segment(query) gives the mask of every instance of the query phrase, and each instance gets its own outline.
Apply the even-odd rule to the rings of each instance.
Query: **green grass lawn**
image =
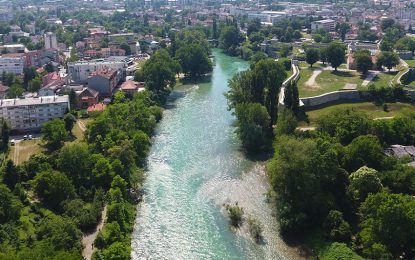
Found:
[[[323,71],[317,76],[316,81],[316,86],[312,87],[305,84],[310,77],[313,73],[313,69],[308,68],[300,70],[300,80],[298,81],[298,85],[300,97],[306,97],[320,95],[325,93],[339,90],[345,87],[347,83],[355,84],[359,87],[362,83],[363,79],[360,74],[356,72],[342,71],[335,72],[333,71]]]
[[[337,109],[353,108],[362,111],[366,112],[372,119],[378,118],[389,117],[393,117],[400,114],[403,109],[408,109],[415,112],[415,106],[410,104],[402,103],[388,103],[388,112],[384,111],[382,106],[377,106],[370,102],[365,102],[363,103],[354,103],[334,105],[332,106],[316,110],[308,111],[307,114],[310,122],[310,126],[316,126],[316,120],[320,117],[326,115],[331,112]]]
[[[415,67],[415,59],[411,59],[413,60],[405,60],[406,63],[411,67]]]
[[[304,69],[305,68],[309,68],[310,66],[307,62],[303,61],[300,61],[298,64],[299,67]],[[313,68],[323,68],[327,67],[327,62],[326,64],[318,63],[314,63],[313,66]]]
[[[377,86],[388,86],[390,81],[396,76],[398,72],[382,72],[375,76],[369,84],[369,85],[373,83],[374,84]]]

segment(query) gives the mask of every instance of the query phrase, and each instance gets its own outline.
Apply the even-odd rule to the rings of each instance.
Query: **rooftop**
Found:
[[[0,107],[13,107],[22,106],[35,105],[46,104],[65,103],[69,103],[69,97],[68,95],[65,95],[61,96],[51,96],[37,97],[27,98],[19,99],[21,98],[11,99],[1,99],[0,102]]]

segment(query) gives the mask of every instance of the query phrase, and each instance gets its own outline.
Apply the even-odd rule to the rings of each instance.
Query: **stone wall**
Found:
[[[370,95],[369,92],[365,91],[351,90],[345,90],[343,91],[337,91],[331,92],[316,96],[310,97],[300,98],[300,102],[303,103],[305,109],[322,106],[327,105],[332,103],[336,103],[340,101],[351,102],[363,101],[364,99]]]

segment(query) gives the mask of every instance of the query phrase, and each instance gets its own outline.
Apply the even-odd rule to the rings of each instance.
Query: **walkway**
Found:
[[[369,71],[366,76],[363,82],[362,81],[362,86],[368,86],[371,81],[372,81],[375,76],[379,74],[379,71]]]
[[[98,233],[102,228],[105,222],[107,214],[107,206],[105,206],[103,210],[101,220],[99,224],[97,225],[96,229],[93,233],[89,234],[83,236],[82,241],[83,246],[84,244],[84,248],[82,254],[85,260],[90,260],[95,249],[93,246],[93,244]]]

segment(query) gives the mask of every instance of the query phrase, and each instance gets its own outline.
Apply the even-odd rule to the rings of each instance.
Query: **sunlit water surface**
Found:
[[[172,93],[169,103],[169,108],[165,110],[163,119],[157,128],[149,158],[144,200],[139,206],[132,243],[132,259],[293,259],[298,258],[293,249],[287,247],[278,235],[277,223],[270,207],[264,199],[268,188],[263,167],[246,159],[240,149],[240,144],[235,132],[233,115],[227,109],[227,101],[223,94],[228,90],[227,81],[235,74],[249,67],[248,63],[237,58],[227,56],[218,50],[214,50],[214,68],[210,82],[191,86],[186,86]],[[264,231],[264,243],[257,245],[248,235],[245,228],[236,232],[230,229],[223,204],[237,202],[245,209],[245,215],[255,216],[262,224]]]

